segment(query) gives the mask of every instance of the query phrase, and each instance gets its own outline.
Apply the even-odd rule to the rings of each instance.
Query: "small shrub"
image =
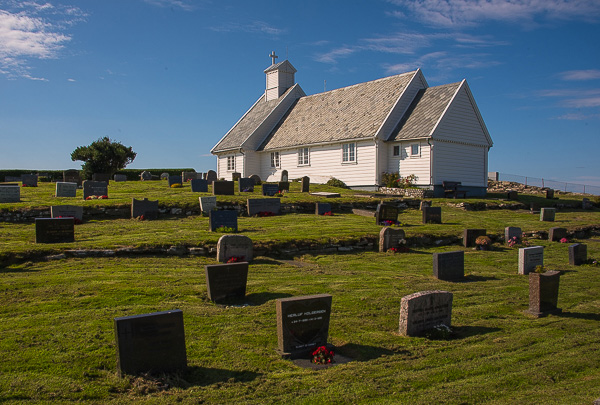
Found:
[[[344,188],[344,189],[348,188],[346,184],[342,181],[333,177],[331,177],[327,182],[326,184],[331,187]]]
[[[403,189],[416,188],[415,183],[418,177],[414,174],[404,177],[399,176],[398,172],[389,173],[385,172],[382,175],[382,182],[386,187],[391,188],[401,188]]]
[[[542,265],[537,265],[534,270],[535,273],[544,273],[549,270],[544,266]]]
[[[451,338],[453,333],[452,329],[448,326],[442,323],[442,324],[437,325],[432,328],[425,331],[424,334],[425,337],[432,340],[447,340]]]

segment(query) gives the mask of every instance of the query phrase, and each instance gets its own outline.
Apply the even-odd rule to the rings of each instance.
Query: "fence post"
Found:
[[[546,187],[545,186],[544,184],[544,180],[542,177],[541,181],[542,179],[542,188]]]
[[[525,177],[525,184],[527,187],[527,177]]]

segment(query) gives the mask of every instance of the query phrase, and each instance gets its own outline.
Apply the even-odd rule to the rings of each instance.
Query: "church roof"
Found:
[[[300,98],[262,144],[259,150],[270,150],[319,143],[326,143],[347,140],[373,138],[406,87],[416,72],[406,73]]]
[[[271,66],[264,70],[264,73],[275,70],[279,69],[283,71],[288,72],[296,73],[297,71],[293,66],[287,59],[283,61],[276,64],[272,64]]]

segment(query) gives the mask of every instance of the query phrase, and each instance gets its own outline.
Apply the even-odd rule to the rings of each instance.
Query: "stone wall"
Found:
[[[417,198],[433,198],[434,194],[433,190],[419,189],[421,188],[409,189],[395,188],[379,187],[379,192],[386,194],[395,195],[406,197]]]

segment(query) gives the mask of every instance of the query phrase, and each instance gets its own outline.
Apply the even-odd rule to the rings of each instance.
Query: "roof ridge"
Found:
[[[366,85],[381,81],[388,80],[402,76],[409,75],[414,75],[417,70],[412,71],[394,75],[385,77],[355,84],[323,92],[305,96],[304,98],[322,95],[352,88]]]

